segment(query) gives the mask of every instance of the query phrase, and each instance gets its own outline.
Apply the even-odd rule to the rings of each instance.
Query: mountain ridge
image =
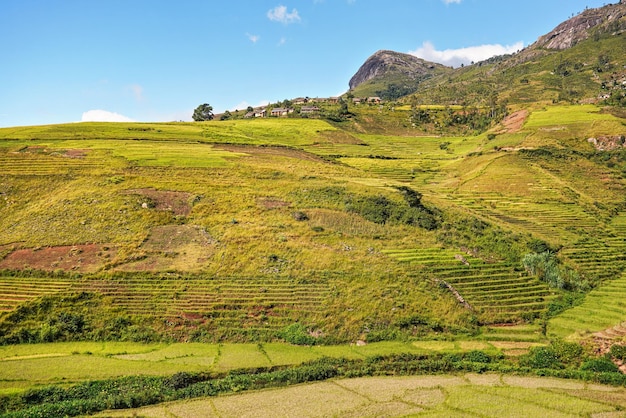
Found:
[[[455,69],[421,59],[408,54],[385,50],[378,51],[369,57],[350,80],[350,93],[356,96],[376,95],[388,100],[394,100],[411,95],[424,96],[419,101],[440,104],[479,103],[482,97],[495,93],[500,94],[507,91],[506,95],[512,97],[521,96],[526,97],[526,93],[519,91],[533,88],[538,91],[529,99],[547,99],[546,92],[555,93],[553,100],[579,100],[602,96],[599,86],[614,82],[606,76],[610,67],[619,72],[620,37],[626,30],[626,4],[623,0],[618,3],[606,5],[600,8],[588,9],[563,22],[519,52],[509,55],[496,56],[474,64]],[[568,52],[588,40],[599,41],[613,38],[613,44],[602,42],[577,53]],[[573,74],[577,84],[576,88],[565,88],[569,84],[561,80]],[[524,74],[516,83],[511,80],[513,74]],[[550,74],[556,74],[558,80],[548,80]],[[468,86],[472,86],[471,98],[466,94]],[[599,64],[595,65],[589,58],[597,58]],[[604,68],[607,58],[613,62]],[[537,83],[543,84],[542,88],[536,87]],[[442,96],[440,89],[446,90]]]

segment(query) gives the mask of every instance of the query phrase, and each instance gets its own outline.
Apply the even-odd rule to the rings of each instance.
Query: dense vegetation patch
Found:
[[[17,309],[0,317],[0,344],[14,344],[71,341],[97,340],[106,341],[127,341],[148,342],[157,341],[163,338],[155,330],[154,319],[129,315],[122,310],[114,307],[103,297],[94,293],[81,292],[72,294],[46,296],[34,301],[20,305]]]
[[[437,212],[423,205],[421,201],[421,194],[406,186],[402,186],[397,189],[402,193],[405,200],[405,204],[398,203],[382,195],[375,196],[355,197],[349,199],[346,205],[348,211],[354,212],[359,214],[365,219],[378,224],[403,224],[417,226],[427,230],[434,230],[439,226],[440,220]]]
[[[581,278],[577,272],[561,264],[555,254],[549,251],[538,253],[531,253],[527,254],[523,257],[522,262],[527,271],[539,278],[550,286],[556,288],[573,291],[587,291],[591,288],[589,282]]]

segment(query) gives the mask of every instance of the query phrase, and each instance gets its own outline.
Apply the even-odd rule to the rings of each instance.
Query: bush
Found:
[[[305,221],[309,219],[308,215],[305,213],[301,211],[297,211],[293,213],[292,216],[296,221]]]
[[[622,345],[617,345],[617,344],[611,346],[609,354],[613,357],[619,360],[624,361],[626,360],[626,346]]]
[[[585,291],[589,290],[590,286],[585,280],[581,279],[577,272],[560,264],[554,253],[548,251],[540,253],[530,253],[525,255],[522,260],[522,264],[527,271],[541,280],[545,282],[551,287],[567,290],[578,291]]]
[[[528,354],[520,358],[520,365],[536,369],[560,369],[564,367],[559,360],[557,353],[552,347],[533,347]]]
[[[429,230],[434,230],[440,225],[435,212],[422,205],[421,200],[421,194],[405,186],[397,188],[403,195],[407,204],[406,205],[393,201],[382,195],[353,198],[349,200],[346,206],[347,210],[353,212],[357,213],[369,221],[380,224],[392,223],[416,226]]]
[[[619,373],[619,369],[613,362],[606,358],[602,357],[602,358],[591,359],[586,361],[581,364],[580,370],[584,371],[588,371],[606,373]]]
[[[476,350],[468,352],[469,353],[465,354],[465,358],[467,361],[479,363],[491,363],[492,360],[490,356],[481,351]]]
[[[279,334],[279,336],[289,343],[296,345],[313,345],[317,342],[315,337],[311,336],[303,325],[299,323],[295,323],[284,328]]]
[[[520,365],[530,367],[536,369],[563,369],[566,367],[578,367],[582,361],[583,349],[579,344],[566,342],[561,340],[555,340],[550,346],[544,347],[534,347],[530,349],[529,353],[520,359]]]

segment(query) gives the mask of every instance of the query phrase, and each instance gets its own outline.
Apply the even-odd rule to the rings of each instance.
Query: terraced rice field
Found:
[[[559,379],[511,376],[467,374],[455,376],[374,377],[336,380],[208,398],[174,402],[131,410],[107,411],[97,415],[110,417],[141,416],[158,418],[171,416],[182,417],[212,416],[227,417],[285,416],[312,417],[342,416],[349,417],[374,416],[457,417],[514,417],[518,416],[573,417],[589,416],[606,417],[623,416],[623,410],[626,405],[626,393],[625,389]]]
[[[398,137],[367,135],[360,135],[358,139],[363,142],[350,144],[324,143],[304,148],[309,151],[321,156],[341,156],[340,162],[384,179],[408,183],[427,173],[431,175],[435,175],[442,165],[461,158],[459,151],[469,151],[477,146],[478,140],[468,140],[460,138],[418,137]],[[454,148],[455,152],[440,147],[442,143]]]
[[[626,270],[626,215],[620,215],[613,218],[612,220],[606,227],[599,229],[599,233],[584,238],[573,244],[562,249],[559,253],[585,277],[595,282],[610,280],[620,277],[622,273]]]
[[[544,312],[549,301],[554,298],[554,294],[545,284],[517,269],[513,265],[503,262],[488,263],[480,259],[448,250],[436,248],[426,249],[392,250],[384,252],[396,260],[409,263],[416,268],[422,269],[426,274],[434,279],[446,282],[454,288],[479,316],[481,320],[490,323],[512,320],[521,316],[529,318],[535,317]]]
[[[73,285],[74,290],[95,291],[111,298],[114,305],[129,313],[149,315],[160,311],[166,317],[202,318],[225,330],[245,328],[249,330],[265,331],[279,329],[294,322],[292,316],[313,315],[322,312],[328,290],[325,282],[310,283],[286,279],[233,278],[225,279],[208,279],[170,280],[162,280],[155,283],[154,279],[89,280]]]
[[[604,225],[595,217],[587,213],[578,205],[561,201],[535,202],[527,198],[492,192],[479,192],[477,193],[456,193],[447,195],[448,199],[484,217],[506,225],[512,229],[522,232],[530,232],[537,236],[550,240],[557,236],[561,237],[568,241],[572,241],[579,238],[581,234],[593,233]]]
[[[598,288],[591,291],[586,297],[582,304],[571,309],[550,320],[548,327],[548,334],[561,337],[570,337],[575,338],[612,327],[623,322],[626,318],[626,274],[622,274],[620,277],[606,282]]]
[[[32,278],[0,277],[0,312],[8,312],[13,310],[22,303],[44,296],[66,291],[70,289],[73,283],[68,279]]]
[[[0,166],[4,175],[24,175],[37,176],[67,174],[73,172],[89,172],[99,167],[101,163],[97,160],[92,158],[88,158],[85,152],[77,150],[73,153],[69,153],[65,151],[52,151],[45,148],[35,147],[28,147],[15,151],[9,151],[0,147]]]
[[[111,299],[111,304],[130,314],[149,315],[159,312],[166,318],[182,318],[208,321],[225,330],[269,331],[279,329],[294,322],[292,318],[318,314],[323,311],[328,289],[325,282],[310,283],[287,279],[260,279],[254,278],[167,280],[149,279],[117,279],[113,280],[95,279],[72,280],[65,279],[0,277],[0,312],[8,312],[25,302],[47,295],[66,292],[95,292]]]

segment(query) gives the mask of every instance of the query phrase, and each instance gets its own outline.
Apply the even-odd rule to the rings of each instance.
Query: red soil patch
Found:
[[[528,110],[520,110],[506,117],[502,122],[503,127],[505,133],[515,133],[520,131],[529,114]]]
[[[123,192],[127,194],[136,194],[147,198],[146,206],[160,210],[171,211],[173,214],[178,215],[187,216],[191,212],[192,206],[190,201],[192,197],[191,193],[175,191],[166,191],[151,189],[131,189]]]
[[[276,198],[266,197],[268,198],[261,198],[257,199],[257,204],[261,207],[265,208],[266,209],[275,209],[283,207],[287,207],[290,206],[290,203]]]
[[[591,345],[592,351],[600,357],[609,353],[611,348],[614,344],[620,345],[624,345],[624,340],[626,337],[626,321],[620,324],[595,333],[592,336],[591,340],[587,341],[587,344]],[[621,373],[626,374],[626,364],[619,359],[613,357],[612,360],[619,369]]]
[[[101,244],[86,244],[84,245],[48,247],[36,249],[19,249],[12,252],[0,261],[0,268],[17,270],[29,268],[51,271],[59,269],[83,272],[95,272],[111,259],[115,257],[117,250]]]
[[[68,149],[70,150],[65,150],[64,154],[62,154],[62,156],[70,158],[83,158],[87,156],[88,150],[76,149]]]

